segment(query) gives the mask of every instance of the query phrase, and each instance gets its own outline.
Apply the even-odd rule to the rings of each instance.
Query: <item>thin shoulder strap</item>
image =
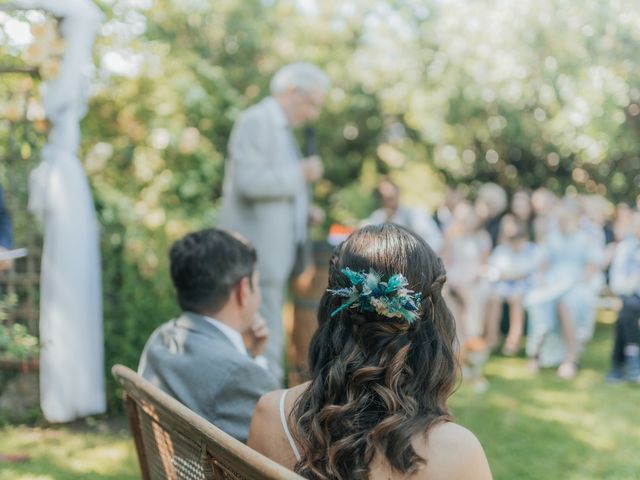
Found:
[[[280,418],[283,429],[286,435],[295,457],[297,462],[301,460],[301,456],[295,443],[288,427],[286,419],[284,405],[285,407],[285,400],[288,390],[284,390],[281,396],[280,401]]]

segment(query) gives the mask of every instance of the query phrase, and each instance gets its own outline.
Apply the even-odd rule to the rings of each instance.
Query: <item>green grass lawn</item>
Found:
[[[29,455],[31,460],[23,463],[9,464],[0,464],[0,480],[59,480],[76,479],[127,480],[140,478],[134,447],[128,433],[128,426],[125,419],[118,419],[109,422],[92,419],[88,421],[78,422],[70,426],[42,428],[21,426],[0,429],[0,452],[5,454],[20,453]]]
[[[602,315],[595,336],[582,359],[582,367],[576,379],[569,382],[558,379],[554,369],[542,370],[537,376],[529,372],[524,358],[493,357],[485,370],[491,386],[486,393],[477,394],[464,386],[454,395],[451,404],[457,421],[475,432],[485,448],[495,479],[500,480],[514,479],[613,480],[640,479],[640,387],[626,384],[611,386],[604,383],[604,375],[608,368],[612,340],[611,315]]]
[[[525,358],[493,357],[486,368],[491,388],[479,395],[463,385],[454,396],[451,403],[457,421],[474,431],[483,443],[496,480],[518,479],[565,480],[640,479],[640,388],[627,385],[609,386],[604,383],[611,342],[611,325],[603,322],[598,325],[595,337],[583,359],[582,368],[574,382],[557,380],[554,370],[542,371],[537,377],[527,371]],[[72,479],[125,480],[139,477],[134,448],[123,419],[108,422],[96,420],[63,427],[49,428],[16,426],[0,430],[0,453],[29,453],[31,461],[21,464],[0,464],[0,480],[54,480]],[[612,320],[604,314],[602,320]]]

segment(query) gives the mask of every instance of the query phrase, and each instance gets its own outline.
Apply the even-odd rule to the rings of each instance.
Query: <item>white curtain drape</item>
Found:
[[[22,0],[13,3],[21,8],[46,10],[61,18],[61,32],[66,45],[59,76],[43,84],[43,103],[52,128],[48,142],[43,150],[41,164],[31,173],[29,208],[44,224],[44,244],[41,278],[40,331],[41,346],[40,363],[41,406],[46,419],[52,422],[67,422],[76,418],[105,412],[105,400],[101,278],[98,226],[89,185],[77,155],[80,138],[80,121],[86,112],[88,91],[87,72],[92,66],[92,47],[102,19],[102,12],[89,0]]]

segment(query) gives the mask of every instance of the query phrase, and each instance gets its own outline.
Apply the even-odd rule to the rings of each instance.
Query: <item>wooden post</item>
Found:
[[[292,285],[294,309],[294,319],[292,335],[288,355],[288,383],[290,387],[306,381],[308,372],[308,353],[310,340],[317,328],[317,312],[320,300],[327,286],[328,280],[328,271],[329,263],[333,249],[330,245],[323,243],[315,243],[313,251],[314,264],[294,280]]]

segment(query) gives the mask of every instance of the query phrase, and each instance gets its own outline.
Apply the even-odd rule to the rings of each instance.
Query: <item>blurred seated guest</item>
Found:
[[[486,335],[488,347],[492,350],[497,346],[499,337],[500,323],[503,302],[507,302],[509,306],[509,328],[502,352],[508,356],[513,356],[518,352],[523,331],[524,323],[524,312],[523,299],[531,285],[531,277],[537,267],[536,247],[529,239],[529,230],[524,222],[518,220],[512,214],[506,214],[501,221],[499,243],[489,257],[487,276],[491,283],[491,295],[487,312],[487,318]]]
[[[309,356],[311,372],[311,381],[288,390],[271,392],[260,400],[250,427],[249,446],[307,478],[352,480],[402,478],[407,479],[491,479],[491,473],[481,445],[470,431],[452,422],[446,403],[456,384],[455,323],[440,292],[447,277],[442,262],[420,236],[394,224],[369,225],[355,232],[335,251],[330,264],[328,287],[322,298],[318,312],[319,328],[312,339]]]
[[[534,225],[534,241],[539,244],[544,242],[548,233],[555,229],[557,225],[554,212],[558,204],[559,200],[551,191],[544,187],[540,187],[533,192],[531,196],[531,201],[534,217],[533,221]]]
[[[608,217],[611,205],[603,196],[593,195],[580,195],[580,201],[583,213],[580,227],[591,237],[594,244],[600,245],[603,252],[603,270],[607,270],[613,258],[616,246],[615,241],[615,237],[612,226],[608,223]]]
[[[531,194],[531,202],[534,216],[546,216],[550,214],[553,207],[557,206],[559,201],[558,197],[546,187],[539,187]]]
[[[508,204],[506,192],[502,187],[494,183],[489,182],[482,185],[479,189],[475,203],[476,212],[482,226],[490,235],[492,246],[496,245],[498,241],[500,221],[506,210]]]
[[[473,365],[468,365],[468,372],[479,372],[488,357],[488,350],[483,339],[485,327],[485,315],[489,292],[489,285],[485,277],[487,260],[491,251],[491,240],[487,232],[480,227],[479,220],[471,204],[465,201],[459,204],[454,211],[454,217],[445,233],[445,245],[442,256],[448,271],[449,287],[446,292],[447,301],[454,314],[457,324],[457,332],[462,352],[474,351]],[[486,381],[480,376],[474,374],[471,378],[467,377],[477,390],[486,389]]]
[[[640,316],[640,213],[635,213],[632,219],[632,227],[633,235],[622,241],[617,247],[611,267],[611,288],[614,293],[621,296],[623,300],[623,306],[620,312],[616,323],[611,370],[606,378],[611,383],[626,380],[640,384],[640,335],[638,323]]]
[[[616,205],[615,210],[613,226],[615,241],[620,242],[632,235],[631,228],[632,219],[634,211],[628,203],[621,202]]]
[[[435,221],[426,212],[416,208],[410,208],[400,203],[400,188],[390,179],[385,177],[378,184],[376,191],[380,204],[380,208],[374,211],[364,223],[369,224],[394,223],[398,225],[406,227],[422,237],[431,247],[434,251],[438,252],[442,249],[443,243],[442,235]]]
[[[146,344],[140,360],[138,371],[142,376],[238,440],[246,442],[252,413],[260,396],[278,386],[278,382],[267,370],[266,360],[259,356],[264,350],[269,335],[264,321],[257,314],[261,296],[256,267],[256,250],[239,235],[216,229],[208,229],[188,234],[174,244],[170,251],[170,269],[182,315],[158,327],[152,334]]]
[[[453,218],[453,213],[456,207],[463,199],[462,195],[455,187],[448,185],[445,190],[442,205],[435,211],[433,218],[441,231],[447,230],[446,229]]]
[[[525,298],[529,319],[527,342],[527,354],[531,358],[530,367],[535,370],[540,366],[548,366],[559,365],[557,373],[560,378],[567,379],[575,377],[580,352],[592,336],[595,318],[595,305],[598,294],[604,283],[604,278],[601,271],[602,261],[602,247],[593,243],[590,236],[579,229],[580,211],[576,204],[565,200],[557,214],[557,228],[550,232],[540,250],[543,264],[539,277]]]
[[[607,224],[607,213],[609,206],[606,199],[598,195],[579,195],[579,202],[582,209],[582,214],[580,224],[580,228],[593,237],[593,240],[600,244],[604,245],[610,243],[614,239],[613,231]]]
[[[485,275],[487,261],[491,251],[491,240],[487,232],[480,228],[479,220],[471,204],[465,201],[458,205],[454,213],[454,217],[445,234],[445,246],[442,256],[448,271],[448,289],[454,301],[454,312],[458,325],[458,334],[461,339],[482,336],[484,325],[484,313],[486,305],[488,290]]]
[[[531,194],[526,190],[522,189],[514,192],[511,202],[510,212],[515,218],[517,220],[525,225],[529,234],[529,239],[534,240],[534,219],[533,208],[531,202]]]

